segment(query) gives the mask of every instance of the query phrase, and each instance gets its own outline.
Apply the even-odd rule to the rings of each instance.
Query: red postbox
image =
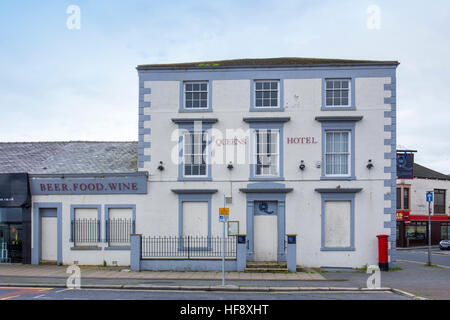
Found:
[[[379,267],[381,271],[389,271],[388,254],[388,235],[377,235],[378,241],[378,249],[379,263]]]

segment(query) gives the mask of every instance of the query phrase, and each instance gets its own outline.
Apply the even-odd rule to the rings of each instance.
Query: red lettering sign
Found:
[[[43,194],[68,194],[75,193],[73,194],[84,193],[109,193],[107,192],[118,193],[120,192],[125,193],[135,193],[140,191],[140,186],[138,182],[133,182],[129,180],[114,182],[106,182],[104,183],[95,181],[91,182],[87,181],[83,182],[80,181],[76,183],[69,181],[63,179],[64,183],[55,182],[43,183],[36,183],[34,189],[35,187],[36,192],[40,192]]]
[[[287,137],[287,144],[315,144],[319,142],[313,137]]]

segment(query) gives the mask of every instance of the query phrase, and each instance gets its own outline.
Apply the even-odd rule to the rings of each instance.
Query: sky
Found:
[[[401,64],[397,69],[397,147],[417,150],[415,157],[416,162],[446,174],[450,174],[450,88],[448,78],[450,71],[450,1],[357,1],[277,0],[216,1],[84,0],[1,0],[0,5],[0,142],[29,141],[61,141],[76,140],[99,141],[136,141],[138,129],[138,77],[135,67],[140,64],[201,61],[243,58],[302,57],[381,60],[398,60]],[[74,5],[79,9],[79,14],[67,9]]]

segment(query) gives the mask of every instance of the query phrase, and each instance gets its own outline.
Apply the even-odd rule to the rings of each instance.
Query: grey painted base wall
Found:
[[[140,270],[157,271],[218,271],[218,272],[222,270],[222,260],[162,260],[144,259],[140,261]],[[237,271],[237,260],[225,260],[225,271]]]

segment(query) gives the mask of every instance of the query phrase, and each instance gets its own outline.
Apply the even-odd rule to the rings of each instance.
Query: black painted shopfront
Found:
[[[25,173],[12,173],[8,174],[0,174],[0,263],[31,263],[31,198],[29,190],[28,175]]]
[[[405,221],[397,218],[397,247],[403,247],[426,246],[428,245],[428,221],[426,216],[414,217],[415,221]],[[433,216],[431,222],[431,245],[438,245],[441,240],[450,240],[450,217],[446,216]]]

